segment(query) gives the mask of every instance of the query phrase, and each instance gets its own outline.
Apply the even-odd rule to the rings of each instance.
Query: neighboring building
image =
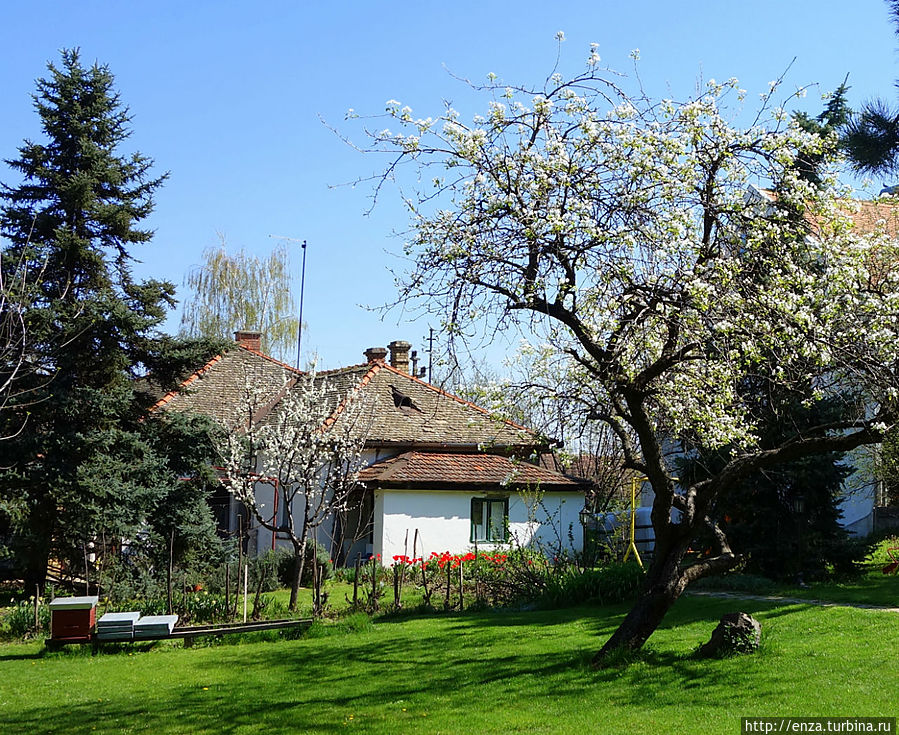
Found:
[[[366,428],[365,459],[356,511],[322,526],[318,540],[329,546],[333,558],[341,564],[379,554],[386,562],[396,555],[412,553],[414,543],[419,556],[437,552],[463,552],[474,547],[493,548],[511,543],[540,548],[551,554],[582,551],[583,535],[579,517],[588,483],[537,465],[540,454],[549,450],[548,443],[531,430],[494,417],[484,410],[410,374],[410,343],[395,340],[390,346],[390,362],[385,348],[368,348],[364,364],[318,373],[317,380],[328,382],[336,406],[349,391],[359,391],[374,409]],[[268,397],[266,411],[274,411],[289,381],[300,372],[259,352],[259,334],[239,331],[237,347],[214,358],[156,403],[156,410],[195,412],[213,417],[229,430],[238,430],[241,422],[263,418],[242,416],[243,392],[249,379]],[[213,502],[221,529],[234,535],[240,525],[251,528],[249,548],[258,554],[278,544],[268,530],[243,520],[248,515],[223,489]],[[276,509],[273,488],[258,487],[259,498],[268,492]]]

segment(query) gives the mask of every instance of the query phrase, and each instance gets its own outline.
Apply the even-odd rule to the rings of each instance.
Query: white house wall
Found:
[[[501,497],[495,494],[456,491],[377,490],[375,496],[374,553],[381,554],[383,563],[390,564],[394,556],[405,554],[411,556],[414,537],[417,528],[419,543],[416,552],[420,557],[447,551],[456,555],[471,550],[471,499],[477,497]],[[583,550],[583,535],[578,512],[585,506],[582,493],[546,493],[536,512],[536,521],[529,521],[528,504],[521,495],[509,494],[509,528],[513,543],[525,547],[540,548],[550,556],[560,548],[577,553]],[[480,544],[479,549],[507,548],[505,544]]]

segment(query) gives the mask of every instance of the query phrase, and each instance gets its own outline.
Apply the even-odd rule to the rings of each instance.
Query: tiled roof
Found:
[[[534,447],[546,444],[537,434],[521,426],[497,418],[482,409],[380,361],[317,373],[316,382],[328,385],[328,408],[333,412],[332,423],[343,420],[342,405],[350,391],[359,390],[363,399],[372,409],[371,419],[366,421],[367,443],[371,446],[458,448]],[[262,420],[271,412],[278,412],[278,398],[300,372],[253,350],[238,347],[214,358],[186,379],[179,390],[170,392],[157,401],[154,409],[188,411],[208,415],[230,428],[246,418],[240,414],[247,380],[262,389],[263,397],[258,403],[263,408],[253,419]]]
[[[374,411],[368,433],[368,444],[375,445],[429,446],[433,447],[450,446],[485,447],[536,446],[546,443],[537,435],[526,428],[498,418],[481,408],[382,362],[378,362],[322,373],[317,377],[334,387],[335,394],[342,396],[354,386],[359,386],[363,400],[371,402]],[[336,421],[342,418],[338,411]]]
[[[837,204],[840,211],[852,221],[855,230],[862,234],[881,232],[891,237],[899,237],[899,200],[893,197],[888,197],[875,200],[847,199],[839,200]],[[776,192],[766,189],[755,190],[769,201],[774,202],[778,199]]]
[[[847,213],[854,223],[855,229],[864,234],[880,232],[894,238],[899,236],[899,203],[894,198],[875,201],[865,200],[855,200],[853,206]]]
[[[187,378],[176,391],[170,391],[154,405],[153,410],[171,410],[198,413],[210,416],[229,428],[244,419],[241,408],[244,400],[244,392],[248,381],[263,389],[264,394],[274,396],[292,378],[300,374],[297,370],[263,354],[237,345],[235,348],[215,357]]]
[[[576,492],[585,488],[588,483],[527,462],[516,461],[503,456],[487,454],[422,452],[411,451],[366,467],[359,475],[359,481],[378,487],[442,489],[468,489],[487,486],[512,489],[529,488],[550,491],[565,491]]]

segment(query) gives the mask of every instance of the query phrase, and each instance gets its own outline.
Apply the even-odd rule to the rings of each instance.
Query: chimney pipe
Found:
[[[372,364],[378,362],[385,362],[388,350],[382,347],[371,347],[364,351],[364,355],[368,364]]]
[[[261,352],[261,332],[255,331],[238,331],[234,333],[235,340],[239,346],[258,352]]]
[[[408,342],[400,340],[395,340],[388,345],[391,354],[390,363],[392,367],[406,374],[410,374],[410,365],[409,352],[412,345]]]

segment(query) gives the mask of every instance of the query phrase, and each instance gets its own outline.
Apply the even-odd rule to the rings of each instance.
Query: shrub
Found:
[[[179,624],[191,624],[224,622],[230,618],[229,612],[226,608],[224,595],[218,594],[210,594],[204,591],[181,594],[174,594],[173,599],[173,612],[179,616]],[[158,596],[131,603],[127,606],[117,605],[120,610],[139,610],[142,615],[162,615],[167,613],[167,598],[163,596]]]
[[[556,573],[547,576],[545,589],[540,599],[543,604],[553,607],[572,605],[587,602],[597,602],[601,604],[613,604],[631,599],[638,593],[644,578],[644,570],[635,562],[614,562],[600,568],[580,570],[575,565],[567,565]]]
[[[311,588],[313,581],[312,561],[316,557],[322,573],[322,580],[330,579],[333,574],[333,564],[325,547],[319,543],[309,540],[305,552],[304,568],[301,586]],[[279,548],[275,553],[279,554],[277,578],[282,586],[290,587],[294,570],[294,558],[293,552]]]
[[[49,633],[51,616],[49,607],[43,603],[39,605],[38,612],[39,630],[34,629],[34,603],[33,599],[20,601],[9,608],[3,619],[3,628],[7,635],[14,638],[23,638],[33,635],[37,636],[45,633]]]

